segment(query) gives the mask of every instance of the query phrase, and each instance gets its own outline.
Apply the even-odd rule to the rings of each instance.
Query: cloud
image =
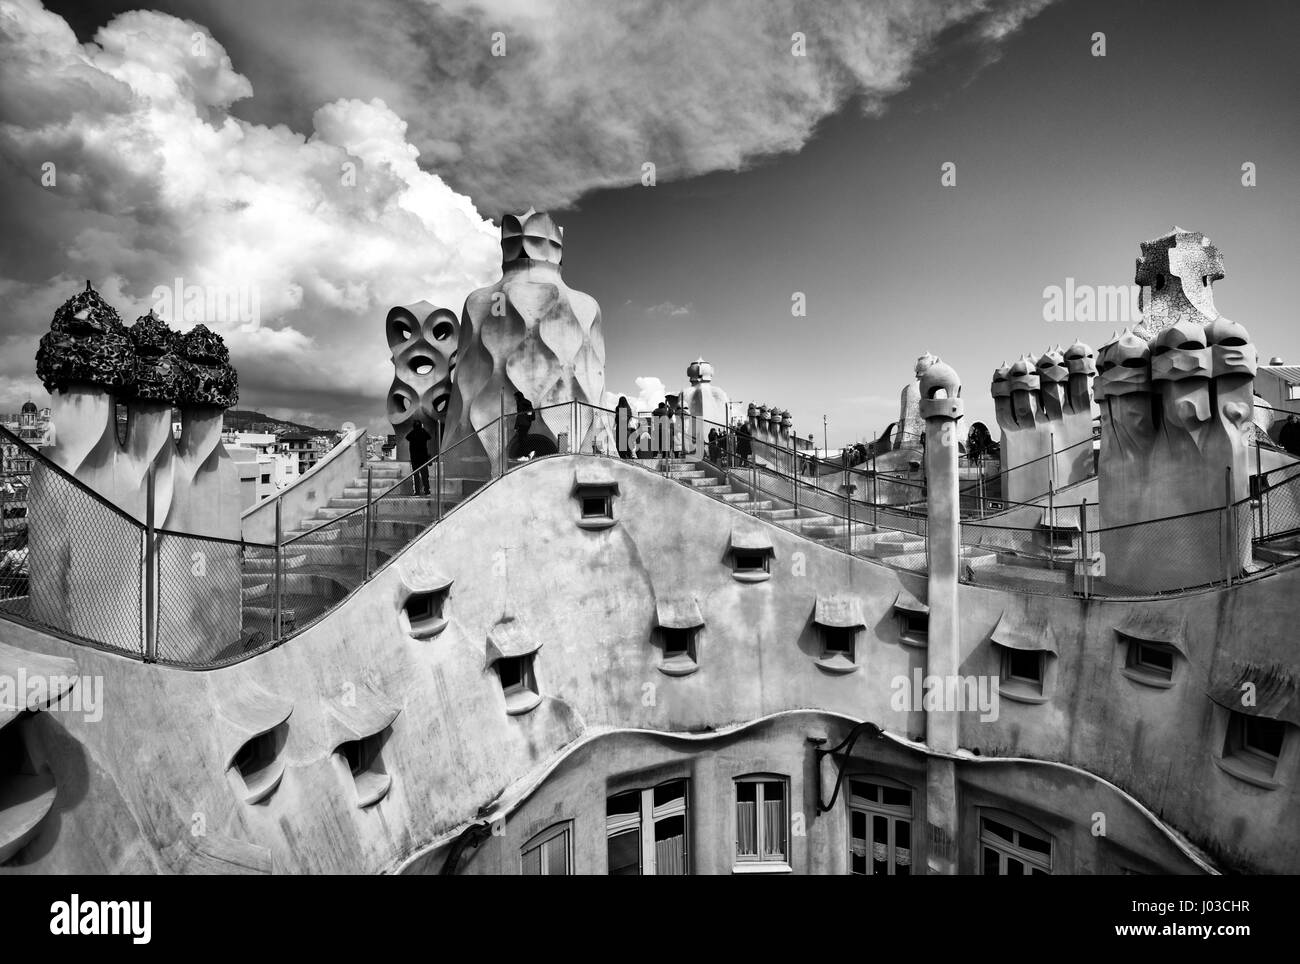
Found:
[[[664,400],[669,391],[662,379],[654,376],[639,376],[634,379],[636,392],[613,392],[606,390],[602,403],[604,407],[613,409],[621,395],[626,397],[634,413],[651,411]]]
[[[649,161],[661,182],[744,167],[763,157],[801,149],[820,121],[853,99],[869,114],[906,86],[920,59],[951,31],[990,51],[1050,0],[843,0],[813,5],[787,0],[626,0],[617,4],[543,0],[497,2],[402,0],[168,0],[183,17],[141,10],[120,14],[83,45],[64,21],[32,0],[0,0],[0,196],[9,228],[0,239],[0,290],[7,302],[0,379],[32,379],[34,346],[56,307],[90,278],[129,321],[147,309],[155,285],[246,286],[260,293],[257,323],[219,324],[241,373],[245,406],[318,413],[319,420],[381,423],[379,402],[391,378],[381,324],[388,307],[422,298],[458,310],[467,292],[497,277],[496,232],[480,212],[569,205],[593,189],[638,183]],[[793,33],[804,33],[807,56],[791,55]],[[40,183],[46,163],[57,173],[54,187]],[[496,32],[504,34],[505,56],[492,56]],[[355,164],[355,184],[344,183],[345,164]],[[668,317],[691,308],[664,302]]]
[[[647,308],[645,312],[647,315],[663,317],[677,317],[690,315],[693,309],[693,304],[679,305],[670,301],[666,301]]]
[[[498,275],[497,233],[466,198],[420,167],[404,121],[381,100],[338,99],[314,111],[311,136],[239,120],[229,108],[254,90],[235,70],[224,48],[200,25],[160,13],[136,11],[116,17],[83,46],[64,22],[31,0],[0,0],[0,154],[11,176],[0,180],[0,198],[12,224],[0,246],[6,276],[0,282],[7,312],[0,385],[36,386],[31,359],[55,308],[90,279],[129,323],[154,304],[154,287],[182,284],[256,291],[260,314],[257,319],[216,319],[240,373],[244,404],[316,412],[335,422],[377,415],[391,375],[382,324],[389,306],[425,298],[458,311],[467,293]],[[54,186],[40,185],[46,162],[53,164]]]
[[[854,98],[867,115],[881,112],[888,97],[905,88],[920,61],[944,36],[975,48],[979,64],[995,59],[998,45],[1051,0],[831,0],[814,4],[792,0],[620,0],[616,3],[565,0],[366,0],[173,0],[230,39],[253,74],[260,95],[249,107],[277,120],[336,97],[381,97],[405,120],[425,162],[473,197],[486,212],[567,206],[593,189],[641,183],[644,163],[654,163],[658,181],[677,180],[708,172],[738,170],[765,156],[797,151],[810,139],[818,123]],[[805,56],[793,55],[795,33],[802,33]]]

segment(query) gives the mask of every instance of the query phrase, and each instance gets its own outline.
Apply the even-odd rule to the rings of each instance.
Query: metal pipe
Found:
[[[275,546],[273,592],[273,613],[272,620],[273,638],[277,640],[281,637],[282,629],[282,580],[283,558],[282,497],[277,497],[275,504]]]
[[[1237,553],[1234,522],[1232,509],[1233,505],[1232,494],[1232,466],[1225,466],[1225,495],[1224,522],[1227,551],[1225,561],[1226,584],[1232,585],[1233,577],[1234,560]]]
[[[364,580],[368,581],[370,574],[371,533],[372,517],[373,467],[367,465],[366,478],[366,506],[364,516],[363,554]]]
[[[1087,516],[1087,498],[1081,500],[1079,513],[1080,525],[1080,547],[1079,551],[1081,563],[1083,598],[1089,598],[1089,587],[1088,583],[1089,577],[1088,529]]]
[[[146,474],[146,515],[144,568],[145,586],[145,648],[144,657],[146,662],[155,662],[157,658],[157,559],[155,523],[155,469],[151,465]]]

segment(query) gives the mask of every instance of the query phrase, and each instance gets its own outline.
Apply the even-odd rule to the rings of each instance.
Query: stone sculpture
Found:
[[[1020,503],[1041,499],[1046,493],[1085,479],[1093,474],[1092,434],[1093,412],[1092,382],[1095,375],[1095,355],[1090,347],[1078,341],[1063,352],[1058,346],[1043,353],[1036,361],[1027,354],[1008,367],[1005,363],[994,371],[990,388],[994,400],[995,414],[1002,430],[1001,451],[1004,495],[1009,502]]]
[[[238,381],[222,339],[201,324],[179,336],[151,311],[127,330],[116,313],[89,285],[59,308],[37,352],[37,372],[53,397],[55,443],[42,451],[47,458],[139,523],[153,522],[158,570],[145,572],[138,531],[108,509],[86,515],[84,498],[40,462],[33,469],[30,516],[32,608],[40,621],[133,650],[140,646],[144,584],[152,579],[160,596],[158,637],[175,656],[203,656],[238,641],[240,630],[240,501],[238,476],[220,440],[223,412],[238,399]],[[173,437],[173,412],[179,408],[183,432],[178,443]],[[118,407],[125,408],[125,428],[119,432]],[[225,541],[200,541],[185,537],[198,535]]]
[[[1239,573],[1250,560],[1250,521],[1243,506],[1225,513],[1224,506],[1247,498],[1251,465],[1247,452],[1253,429],[1253,381],[1257,366],[1256,351],[1243,327],[1221,316],[1214,305],[1211,282],[1223,276],[1222,258],[1202,234],[1176,231],[1144,245],[1135,280],[1151,291],[1143,323],[1104,346],[1098,355],[1103,427],[1098,476],[1102,519],[1107,528],[1175,516],[1166,522],[1101,533],[1107,581],[1148,591],[1185,587]]]
[[[501,444],[495,438],[486,440],[478,434],[504,411],[508,417],[515,410],[514,393],[518,391],[537,408],[573,400],[599,406],[603,395],[605,352],[599,304],[591,296],[569,287],[560,275],[564,236],[550,215],[530,209],[522,215],[506,215],[501,224],[502,279],[469,295],[462,311],[461,339],[465,347],[460,353],[447,414],[444,450],[464,441],[451,457],[452,471],[481,477],[499,469]],[[511,418],[505,426],[508,457],[554,452],[567,425],[553,426],[541,412],[525,436],[515,435]],[[569,439],[570,449],[582,443],[582,439]]]
[[[682,405],[688,415],[703,422],[687,425],[687,445],[695,451],[699,457],[705,457],[708,433],[713,426],[725,426],[727,422],[729,403],[728,395],[713,383],[714,367],[700,356],[686,368],[690,386],[683,394]],[[789,435],[789,424],[785,428],[785,434]]]
[[[386,332],[394,369],[394,379],[388,394],[387,413],[398,441],[397,456],[400,461],[409,461],[409,447],[406,436],[418,421],[430,437],[429,451],[431,455],[438,452],[451,395],[461,323],[453,310],[435,306],[424,300],[410,305],[394,307],[389,311],[386,322]]]

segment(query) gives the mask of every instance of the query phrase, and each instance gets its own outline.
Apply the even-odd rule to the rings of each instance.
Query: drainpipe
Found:
[[[922,375],[920,409],[925,421],[925,474],[926,478],[929,630],[927,652],[927,675],[940,681],[945,692],[955,692],[941,682],[959,675],[961,657],[958,588],[960,537],[957,425],[963,414],[960,381],[954,369],[938,360]],[[926,819],[927,873],[951,876],[957,872],[958,806],[954,760],[930,755],[927,759]],[[926,743],[932,750],[952,754],[959,746],[960,715],[953,706],[926,711]]]

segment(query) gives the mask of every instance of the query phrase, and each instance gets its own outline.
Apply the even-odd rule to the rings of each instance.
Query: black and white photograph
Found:
[[[330,946],[329,918],[284,909],[325,899],[364,936],[363,876],[1029,876],[1091,878],[1067,885],[959,884],[945,899],[1052,940],[1176,937],[1222,948],[1285,926],[1266,879],[1300,873],[1300,332],[1293,284],[1300,247],[1300,4],[1264,0],[0,0],[0,889],[36,903],[0,927],[7,938],[105,937],[104,946],[170,945],[184,907],[215,901],[253,947]],[[923,882],[848,886],[899,927],[922,928],[942,893]],[[604,917],[599,898],[519,882],[511,895]],[[687,915],[736,938],[733,882]],[[504,894],[439,884],[439,917],[460,902]],[[432,893],[396,888],[416,922]]]

